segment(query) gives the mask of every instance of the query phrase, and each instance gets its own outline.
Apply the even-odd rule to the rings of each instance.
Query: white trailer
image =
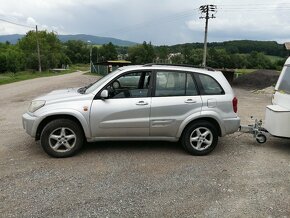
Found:
[[[265,124],[265,128],[270,134],[274,136],[281,137],[290,138],[290,56],[286,61],[277,83],[275,87],[275,92],[273,96],[272,105],[268,105],[266,108]]]
[[[277,137],[290,138],[290,56],[286,61],[283,68],[277,83],[275,87],[275,91],[273,95],[272,101],[272,105],[268,105],[266,108],[265,123],[265,128],[262,127],[262,121],[255,120],[255,124],[253,125],[243,126],[239,127],[241,132],[249,133],[253,134],[256,139],[258,143],[265,143],[267,139],[265,133],[268,133],[273,136]]]

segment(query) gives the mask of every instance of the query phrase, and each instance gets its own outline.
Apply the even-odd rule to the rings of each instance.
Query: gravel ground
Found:
[[[0,86],[0,211],[0,217],[160,217],[290,217],[290,140],[271,138],[265,145],[258,145],[251,136],[238,133],[220,139],[219,144],[214,152],[210,155],[202,157],[191,156],[184,152],[179,143],[153,142],[105,142],[86,145],[84,149],[75,157],[64,159],[54,159],[47,156],[38,144],[22,130],[21,115],[25,112],[30,100],[38,95],[60,88],[81,86],[90,82],[96,78],[76,73],[54,77],[37,79]],[[241,89],[234,89],[239,100],[239,114],[244,124],[251,124],[250,115],[264,118],[265,106],[270,103],[271,96],[267,94],[257,94]]]

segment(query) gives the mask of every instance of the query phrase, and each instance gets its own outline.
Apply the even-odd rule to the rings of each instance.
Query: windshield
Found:
[[[283,74],[281,75],[282,77],[280,81],[279,88],[278,86],[278,91],[283,92],[289,94],[290,94],[290,66],[288,65],[285,70]]]
[[[97,89],[99,86],[100,85],[104,82],[108,80],[113,77],[114,77],[115,74],[121,71],[122,70],[118,69],[114,71],[113,72],[108,74],[105,76],[101,78],[97,81],[96,82],[89,85],[85,87],[82,88],[86,89],[82,92],[85,93],[90,93]]]

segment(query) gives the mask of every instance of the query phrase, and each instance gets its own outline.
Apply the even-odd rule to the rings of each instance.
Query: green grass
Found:
[[[56,72],[47,71],[39,72],[25,71],[14,73],[6,73],[0,74],[0,85],[7,84],[20,81],[32,79],[42,77],[47,77],[61,75],[70,73],[74,72],[78,70],[82,71],[86,71],[89,70],[89,65],[73,65],[69,67],[71,68],[70,69],[56,73]]]
[[[253,72],[257,70],[255,69],[236,69],[235,72],[235,78],[237,78],[244,75],[251,73],[253,73]]]
[[[77,70],[84,71],[89,71],[90,69],[90,65],[88,64],[74,64],[76,65],[71,65],[73,66],[69,67],[75,71]]]
[[[251,73],[257,70],[258,69],[238,69],[234,72],[237,74],[242,75]]]
[[[266,55],[266,57],[267,57],[272,61],[270,62],[275,62],[281,60],[283,60],[283,58],[278,56]]]

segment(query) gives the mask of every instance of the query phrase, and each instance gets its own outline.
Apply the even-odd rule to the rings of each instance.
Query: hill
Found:
[[[22,38],[24,35],[17,34],[14,34],[10,35],[0,35],[0,42],[5,43],[7,41],[11,43],[12,44],[16,44],[18,40]]]
[[[267,55],[282,57],[285,57],[287,54],[283,44],[280,44],[275,41],[265,41],[243,40],[233,40],[235,41],[216,42],[212,42],[208,43],[208,48],[225,49],[228,53],[235,54],[248,54],[252,52],[252,51],[261,52]],[[181,44],[170,46],[168,48],[170,52],[180,52],[185,50],[186,49],[203,49],[203,43],[188,43],[184,44]]]
[[[58,38],[63,42],[65,42],[69,40],[80,40],[85,42],[90,41],[94,44],[98,44],[100,45],[107,44],[110,42],[111,42],[115,45],[122,46],[131,46],[137,44],[137,43],[129,41],[114,38],[106,37],[102,37],[90,35],[82,34],[79,34],[75,35],[58,35]],[[16,34],[12,34],[14,35],[0,35],[0,42],[5,42],[7,41],[11,43],[12,44],[16,44],[18,40],[22,38],[25,35]]]

